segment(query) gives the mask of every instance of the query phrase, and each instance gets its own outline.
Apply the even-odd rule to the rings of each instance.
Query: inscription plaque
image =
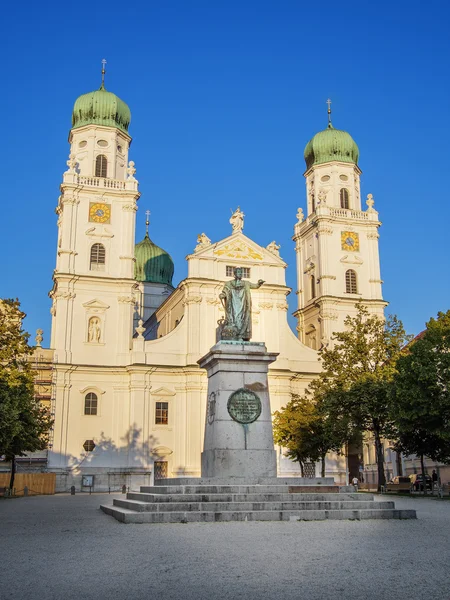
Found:
[[[248,424],[257,420],[261,413],[262,408],[259,396],[251,390],[242,388],[232,393],[228,400],[227,407],[229,413],[233,420],[243,424]]]

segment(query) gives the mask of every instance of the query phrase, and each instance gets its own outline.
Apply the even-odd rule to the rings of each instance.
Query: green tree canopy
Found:
[[[49,430],[53,422],[47,410],[41,406],[34,393],[34,376],[28,356],[32,353],[33,349],[28,344],[28,334],[22,330],[22,321],[25,315],[20,309],[20,303],[16,300],[0,300],[0,455],[5,456],[6,460],[11,462],[11,474],[10,487],[13,488],[15,469],[15,458],[46,447]]]
[[[348,440],[363,431],[369,431],[374,435],[378,469],[378,486],[385,485],[384,462],[382,443],[382,437],[388,437],[394,432],[390,408],[390,383],[395,372],[395,365],[410,337],[406,335],[402,322],[395,316],[390,316],[385,320],[376,315],[371,315],[362,302],[357,302],[357,315],[345,318],[345,331],[333,333],[333,348],[324,348],[319,351],[323,366],[323,370],[318,379],[310,385],[312,393],[322,395],[324,410],[331,420],[335,421],[348,428],[346,436]]]
[[[398,360],[396,373],[393,380],[393,393],[392,411],[397,427],[397,438],[396,449],[408,455],[415,454],[420,457],[423,475],[425,475],[424,455],[434,460],[446,463],[450,463],[450,310],[445,313],[439,312],[437,319],[431,318],[423,335],[410,344],[407,353]]]

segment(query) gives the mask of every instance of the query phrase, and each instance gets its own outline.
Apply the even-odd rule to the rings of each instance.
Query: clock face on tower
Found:
[[[89,212],[89,221],[99,223],[110,223],[111,209],[110,205],[103,203],[90,203]]]
[[[345,232],[341,232],[341,246],[342,250],[348,251],[352,252],[359,251],[359,237],[358,233],[347,231],[343,231]]]

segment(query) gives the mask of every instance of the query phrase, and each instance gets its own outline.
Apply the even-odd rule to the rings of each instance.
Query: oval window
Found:
[[[101,147],[105,147],[108,146],[108,142],[105,140],[99,140],[97,143],[97,145]]]
[[[87,141],[80,141],[78,145],[80,147],[78,148],[83,148],[87,145]]]
[[[342,175],[344,174],[340,175],[340,180],[344,181],[348,181],[348,176],[346,175]]]
[[[321,177],[321,181],[324,182],[328,182],[330,180],[330,176],[328,175],[323,175],[325,176]]]

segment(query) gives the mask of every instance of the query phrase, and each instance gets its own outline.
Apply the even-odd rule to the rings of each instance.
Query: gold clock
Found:
[[[90,203],[89,212],[89,221],[99,223],[110,223],[111,211],[110,205],[104,203],[100,203]]]
[[[341,244],[342,250],[348,251],[352,252],[359,251],[359,234],[354,232],[349,231],[341,232]]]

